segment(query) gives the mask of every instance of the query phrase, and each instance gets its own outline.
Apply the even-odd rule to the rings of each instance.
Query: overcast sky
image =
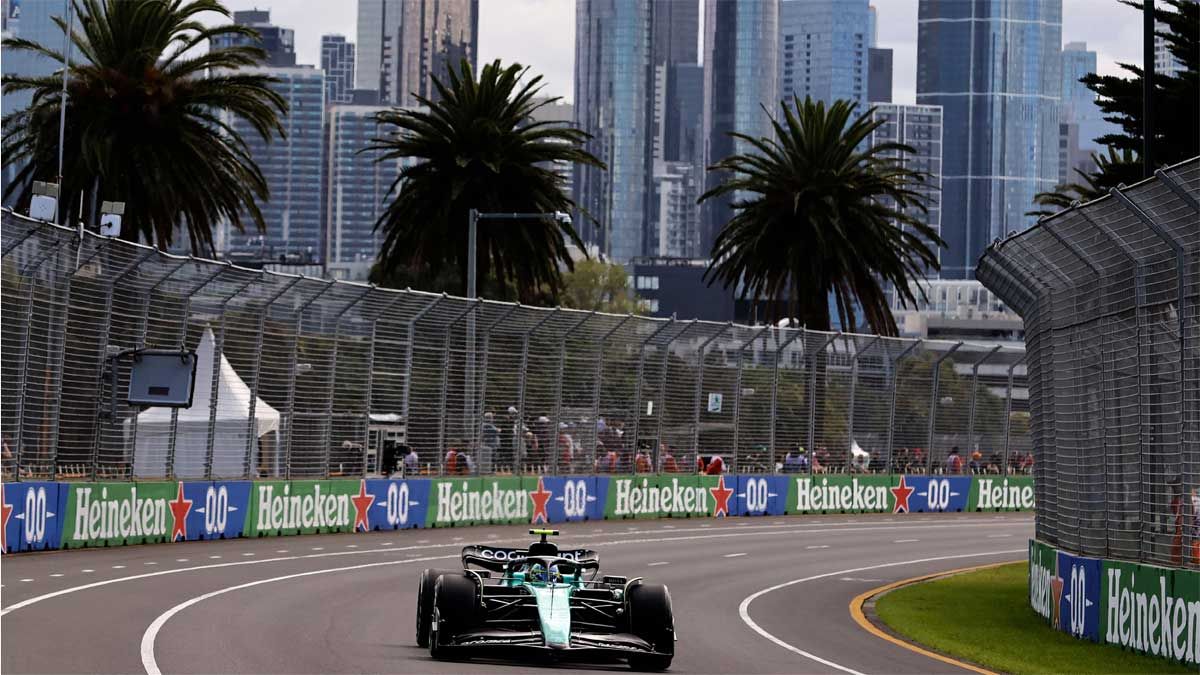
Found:
[[[535,73],[544,75],[547,93],[572,99],[574,47],[574,0],[480,0],[480,64],[497,58],[530,66]],[[1138,11],[1112,0],[1063,0],[1063,42],[1083,41],[1097,53],[1100,73],[1117,73],[1116,61],[1141,63],[1141,21]],[[341,33],[356,42],[356,3],[352,0],[225,0],[230,9],[270,8],[274,23],[295,29],[298,62],[319,65],[319,44],[322,33]],[[878,46],[894,50],[894,100],[901,103],[915,103],[917,0],[872,0],[878,11]]]

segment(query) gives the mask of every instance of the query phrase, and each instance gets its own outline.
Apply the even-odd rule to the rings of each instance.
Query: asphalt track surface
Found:
[[[499,526],[181,543],[5,556],[0,565],[0,668],[6,673],[402,673],[627,671],[624,665],[533,664],[498,660],[438,662],[413,643],[416,578],[423,567],[454,567],[462,546],[474,542],[524,546],[531,538],[522,526]],[[672,673],[932,673],[965,672],[866,634],[850,617],[847,604],[857,594],[890,581],[977,564],[1022,559],[1034,526],[1030,514],[914,514],[910,515],[810,516],[680,520],[604,521],[559,525],[561,546],[597,548],[605,571],[669,585],[679,638]]]

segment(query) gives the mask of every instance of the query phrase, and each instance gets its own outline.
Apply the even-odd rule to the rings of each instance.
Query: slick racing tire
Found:
[[[477,585],[474,579],[460,572],[441,575],[434,584],[433,601],[433,619],[431,623],[429,645],[431,656],[436,659],[445,659],[451,656],[451,649],[441,644],[459,633],[476,625],[479,611],[477,596]]]
[[[629,664],[632,669],[639,671],[660,671],[668,669],[673,659],[675,637],[672,606],[667,586],[656,584],[637,584],[630,588],[627,597],[628,613],[631,633],[651,644],[658,654],[637,654],[629,656]]]
[[[429,647],[429,640],[430,626],[432,621],[434,589],[435,583],[440,576],[447,574],[455,575],[460,574],[462,570],[426,568],[420,575],[418,593],[416,615],[416,642],[419,647]]]

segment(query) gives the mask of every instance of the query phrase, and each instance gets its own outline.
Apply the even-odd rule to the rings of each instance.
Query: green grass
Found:
[[[1184,665],[1074,638],[1050,628],[1030,607],[1027,586],[1027,563],[1015,563],[903,587],[880,597],[876,604],[876,613],[893,631],[922,645],[994,670],[1012,673],[1195,673]]]

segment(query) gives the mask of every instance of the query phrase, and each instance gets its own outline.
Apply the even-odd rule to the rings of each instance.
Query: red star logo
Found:
[[[551,491],[545,489],[543,477],[539,477],[536,491],[529,492],[529,496],[533,503],[533,512],[531,520],[532,523],[548,523],[548,518],[547,508],[548,502],[552,495]]]
[[[709,489],[715,501],[712,517],[721,517],[728,516],[728,502],[734,490],[725,486],[724,475],[718,477],[718,485]]]
[[[916,488],[907,487],[905,481],[905,477],[901,474],[899,484],[895,487],[889,488],[895,500],[893,513],[898,513],[902,511],[906,513],[910,513],[909,504],[909,498]]]
[[[1053,626],[1058,627],[1060,619],[1060,606],[1064,583],[1063,579],[1056,572],[1055,576],[1051,579],[1052,604],[1051,608],[1052,616],[1051,622]]]
[[[0,553],[7,553],[7,545],[6,536],[7,526],[14,508],[5,501],[3,484],[0,484],[0,511],[2,511],[2,524],[0,524]]]
[[[181,536],[185,541],[187,537],[186,522],[186,518],[193,504],[193,500],[184,499],[184,490],[183,483],[179,481],[177,491],[177,496],[175,500],[168,502],[170,508],[173,516],[174,522],[171,534],[171,542],[178,541]]]
[[[351,499],[356,510],[356,514],[354,524],[354,531],[358,531],[360,523],[364,531],[370,531],[369,518],[368,510],[375,500],[375,496],[367,493],[365,486],[365,480],[360,479],[360,489],[357,496],[352,496]]]

